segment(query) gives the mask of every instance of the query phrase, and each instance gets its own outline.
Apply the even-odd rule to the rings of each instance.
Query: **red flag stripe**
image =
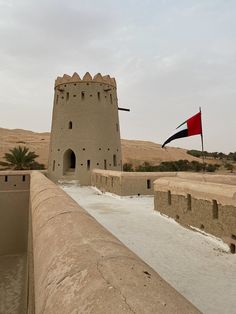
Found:
[[[198,113],[187,120],[188,136],[194,136],[192,135],[202,134],[202,129],[201,116],[201,112]]]

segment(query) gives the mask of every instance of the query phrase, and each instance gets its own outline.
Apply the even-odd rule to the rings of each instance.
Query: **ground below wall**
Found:
[[[5,256],[0,256],[0,314],[19,314],[26,313],[25,302],[25,287],[26,281],[25,283],[26,277],[26,255],[7,255]]]

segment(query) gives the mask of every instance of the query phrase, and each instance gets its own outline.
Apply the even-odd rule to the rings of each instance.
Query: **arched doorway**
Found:
[[[74,172],[75,172],[76,164],[76,157],[74,151],[70,149],[66,150],[68,151],[65,151],[63,159],[63,170],[64,174],[70,174]]]

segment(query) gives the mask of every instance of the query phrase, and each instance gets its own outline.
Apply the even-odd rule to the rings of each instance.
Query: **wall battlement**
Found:
[[[78,74],[79,73],[73,72],[75,73],[71,76],[64,74],[63,77],[57,77],[57,79],[55,81],[55,88],[63,84],[74,83],[85,83],[89,82],[96,83],[100,83],[108,85],[110,85],[115,88],[116,88],[116,82],[115,78],[112,78],[108,75],[102,76],[101,73],[97,73],[93,78],[89,72],[86,72],[82,79],[80,77]]]

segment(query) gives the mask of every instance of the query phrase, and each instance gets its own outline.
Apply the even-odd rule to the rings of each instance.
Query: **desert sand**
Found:
[[[187,153],[185,149],[169,147],[164,149],[161,148],[161,145],[153,142],[145,141],[134,140],[130,140],[122,139],[122,153],[123,163],[131,163],[135,166],[139,165],[146,161],[153,165],[157,165],[164,161],[174,161],[182,159],[186,159],[190,161],[194,160],[201,161],[197,158],[193,157]],[[8,129],[0,128],[0,160],[3,160],[3,155],[7,152],[12,148],[16,146],[24,146],[28,147],[31,151],[35,151],[39,156],[37,160],[39,163],[43,163],[47,168],[49,147],[50,136],[50,132],[38,133],[21,129],[14,129],[12,130]]]

